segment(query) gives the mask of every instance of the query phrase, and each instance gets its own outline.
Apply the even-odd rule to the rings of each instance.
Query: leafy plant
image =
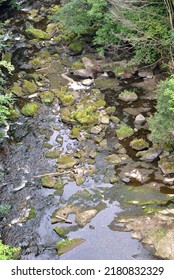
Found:
[[[13,247],[6,245],[3,244],[1,240],[0,241],[0,260],[8,260],[15,259],[19,253],[20,252],[20,248]]]
[[[174,77],[173,75],[166,80],[160,83],[160,85],[158,89],[158,94],[156,110],[157,110],[153,117],[150,118],[149,123],[149,127],[151,131],[153,141],[163,146],[174,146],[174,121],[173,123],[174,117]]]

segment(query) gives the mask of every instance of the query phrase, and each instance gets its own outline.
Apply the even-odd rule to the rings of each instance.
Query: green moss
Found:
[[[36,70],[40,65],[40,59],[41,58],[37,57],[35,58],[31,60],[30,59],[30,64],[32,64],[32,65]]]
[[[98,123],[98,114],[93,112],[95,107],[89,106],[91,107],[85,107],[87,108],[83,107],[82,109],[79,109],[71,113],[71,118],[72,118],[78,121],[80,124],[85,125],[93,124]]]
[[[53,7],[49,8],[50,12],[53,14],[54,14],[60,11],[61,9],[62,8],[58,5],[54,5]]]
[[[74,96],[70,93],[65,93],[67,94],[64,94],[59,97],[63,106],[69,106],[73,104],[74,104],[75,100]]]
[[[137,150],[142,150],[149,147],[149,143],[147,142],[143,139],[134,139],[134,140],[130,142],[130,146],[134,149]]]
[[[75,126],[73,126],[71,132],[71,136],[70,134],[71,138],[78,138],[80,135],[81,127]]]
[[[0,241],[0,260],[7,260],[16,259],[18,256],[20,252],[20,248],[13,247],[6,245],[3,244],[1,240]]]
[[[53,149],[55,150],[45,153],[45,157],[53,159],[55,159],[59,157],[61,153],[62,152],[56,149]]]
[[[81,53],[83,49],[83,43],[80,41],[76,41],[72,43],[69,45],[70,50],[75,53]]]
[[[17,96],[22,96],[23,94],[22,88],[17,84],[19,83],[14,83],[13,87],[11,89],[10,87],[10,92],[16,95]]]
[[[41,183],[43,187],[52,188],[53,188],[56,182],[55,178],[54,178],[50,176],[45,176],[41,178]]]
[[[65,168],[70,168],[77,164],[78,162],[76,159],[72,158],[69,156],[65,155],[61,155],[58,160],[57,163],[58,161],[58,168],[63,168],[67,169]]]
[[[8,115],[8,119],[12,121],[13,121],[19,118],[20,117],[20,113],[17,111],[19,110],[13,109],[11,110],[10,111],[10,115]]]
[[[33,208],[32,208],[29,213],[28,219],[34,219],[37,215],[37,211]]]
[[[33,26],[29,26],[25,31],[28,36],[31,37],[38,39],[50,39],[51,37],[49,34],[39,29],[34,28]]]
[[[43,91],[45,92],[41,92],[39,95],[41,99],[42,102],[48,104],[52,103],[54,99],[54,94],[52,92],[48,91]]]
[[[46,142],[44,145],[44,148],[50,149],[54,146],[50,144],[51,143]]]
[[[56,243],[56,247],[59,255],[61,255],[65,253],[70,250],[71,250],[79,245],[85,241],[84,239],[80,238],[75,238],[77,239],[73,239],[71,240],[67,239],[63,241],[59,242]]]
[[[116,107],[114,106],[110,107],[108,107],[105,109],[107,113],[107,114],[111,115],[114,114],[115,110],[116,112]]]
[[[66,236],[69,232],[69,231],[68,227],[55,227],[54,230],[61,238],[65,238]]]
[[[23,92],[26,94],[32,94],[36,92],[37,91],[37,87],[34,81],[32,81],[24,80],[23,83]]]
[[[83,68],[84,68],[84,64],[80,61],[77,61],[73,63],[71,67],[72,70],[77,70]]]
[[[31,117],[33,117],[38,111],[38,104],[34,102],[33,103],[29,103],[23,106],[21,110],[21,113],[26,116]]]
[[[134,130],[129,126],[125,124],[122,124],[119,129],[116,130],[117,138],[118,136],[119,140],[121,140],[128,137],[132,136],[134,134]]]

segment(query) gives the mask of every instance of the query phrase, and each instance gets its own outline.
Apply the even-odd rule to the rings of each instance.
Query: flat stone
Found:
[[[74,71],[73,75],[76,76],[77,76],[83,79],[92,78],[94,78],[93,72],[91,70],[87,69],[78,69]]]
[[[96,135],[100,133],[102,130],[103,129],[99,126],[96,126],[92,127],[90,131],[92,134],[96,134]]]
[[[109,124],[110,120],[109,116],[107,115],[103,115],[101,118],[100,122],[103,124]]]
[[[77,164],[78,162],[76,159],[72,158],[71,157],[66,155],[61,155],[63,156],[60,156],[57,162],[58,164],[58,169],[66,169],[71,168]]]
[[[157,159],[162,152],[162,149],[159,147],[154,147],[156,148],[151,148],[144,152],[143,156],[140,158],[140,160],[148,162],[152,162]]]
[[[76,219],[75,220],[79,226],[83,227],[93,219],[91,218],[94,218],[98,212],[96,209],[90,209],[92,210],[87,210],[82,212],[78,212],[76,215]]]

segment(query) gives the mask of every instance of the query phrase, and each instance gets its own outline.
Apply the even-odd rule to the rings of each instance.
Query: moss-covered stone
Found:
[[[54,14],[60,11],[61,9],[60,5],[55,5],[49,8],[49,9],[52,14]]]
[[[104,110],[106,110],[107,114],[111,115],[114,114],[115,110],[116,112],[116,107],[114,106],[110,106],[112,107],[108,107]]]
[[[120,93],[118,97],[119,99],[124,101],[127,102],[132,102],[137,100],[138,98],[137,94],[134,92],[126,90],[124,90],[124,91]]]
[[[38,104],[34,102],[33,103],[29,103],[23,106],[21,110],[21,112],[24,116],[33,117],[36,113],[37,115],[38,109]]]
[[[41,178],[41,183],[43,187],[52,188],[53,188],[56,183],[56,179],[53,177],[49,176],[45,176]]]
[[[56,149],[53,149],[55,150],[45,153],[45,157],[53,159],[55,159],[59,157],[61,153],[62,152]]]
[[[32,81],[24,80],[23,83],[23,92],[26,94],[32,94],[36,92],[37,91],[37,87],[34,81]]]
[[[71,136],[70,134],[71,138],[77,138],[78,139],[80,135],[81,127],[75,126],[73,126],[71,132]]]
[[[45,92],[41,92],[39,95],[41,99],[42,102],[48,104],[52,103],[54,99],[54,94],[50,91],[43,91]]]
[[[84,68],[83,67],[83,63],[81,61],[77,61],[73,63],[71,67],[72,70],[76,70]]]
[[[37,211],[33,208],[32,208],[29,213],[28,219],[34,219],[37,215]]]
[[[73,176],[75,177],[76,183],[78,186],[82,185],[85,181],[86,180],[84,176],[76,174]]]
[[[14,94],[19,97],[20,97],[24,94],[22,88],[19,84],[15,82],[13,85],[14,86],[10,88],[10,92],[13,94]]]
[[[58,31],[58,27],[57,23],[50,23],[47,25],[46,32],[46,33],[50,35],[51,37]]]
[[[44,144],[44,148],[50,149],[54,146],[53,145],[47,142]]]
[[[8,115],[8,119],[12,121],[13,121],[19,118],[20,116],[20,114],[18,110],[14,109],[12,109],[11,111],[10,109],[10,113],[9,111],[10,115]]]
[[[72,106],[70,105],[74,104],[75,100],[74,96],[70,93],[67,93],[63,95],[60,97],[61,102],[63,106]]]
[[[81,109],[77,109],[77,110],[71,113],[71,118],[78,121],[80,124],[85,125],[93,124],[98,123],[98,114],[94,112],[93,113],[92,107],[82,107]]]
[[[76,54],[80,54],[81,53],[83,49],[83,45],[82,41],[78,40],[80,41],[75,41],[70,44],[69,47],[72,52]]]
[[[79,162],[75,159],[69,156],[65,155],[61,155],[58,160],[57,162],[58,164],[58,168],[62,169],[66,169],[71,168]]]
[[[36,69],[40,66],[41,62],[39,57],[37,57],[35,58],[31,60],[30,59],[30,64]]]
[[[117,138],[118,136],[119,140],[121,140],[128,137],[132,136],[134,134],[134,130],[129,126],[125,124],[122,124],[119,129],[116,130]]]
[[[135,139],[130,142],[130,146],[134,149],[139,151],[149,147],[149,143],[143,139],[141,138],[139,139]]]
[[[56,243],[56,247],[59,255],[61,255],[69,251],[70,250],[71,250],[84,242],[85,240],[81,238],[75,238],[77,239],[73,239],[71,240],[67,239],[63,241],[59,242]]]
[[[69,232],[69,231],[68,227],[55,227],[54,230],[61,238],[66,238],[66,237]]]
[[[50,34],[46,33],[47,32],[40,30],[42,29],[37,29],[32,26],[29,26],[25,31],[28,36],[33,38],[40,39],[49,39],[51,38]]]

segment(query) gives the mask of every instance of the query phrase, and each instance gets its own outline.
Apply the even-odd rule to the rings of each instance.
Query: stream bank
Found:
[[[158,147],[153,148],[148,129],[148,119],[155,109],[155,90],[159,80],[158,75],[141,74],[135,69],[134,74],[130,79],[121,75],[128,61],[114,62],[110,59],[101,59],[90,44],[76,38],[65,38],[59,25],[46,22],[58,7],[53,5],[49,8],[43,6],[39,9],[23,9],[16,19],[16,25],[11,32],[14,44],[12,51],[12,62],[17,67],[8,90],[14,94],[16,101],[11,113],[7,135],[1,148],[2,169],[3,175],[1,186],[1,205],[10,205],[10,211],[1,218],[1,238],[7,244],[21,247],[21,259],[135,259],[174,258],[172,243],[168,244],[168,235],[172,241],[173,211],[172,165],[166,169],[169,154]],[[59,241],[78,240],[71,245],[74,249],[70,251],[66,243],[61,254]],[[148,244],[145,248],[136,240],[131,238],[130,230],[134,230],[133,236]],[[146,228],[149,222],[151,231],[145,232],[142,219],[147,219]],[[11,22],[6,22],[6,29],[11,28]],[[172,156],[169,162],[173,162]]]

